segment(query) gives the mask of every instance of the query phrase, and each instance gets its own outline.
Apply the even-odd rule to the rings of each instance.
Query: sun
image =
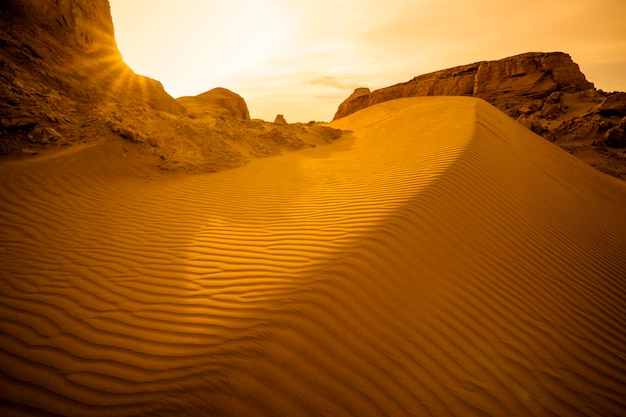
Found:
[[[117,42],[126,63],[136,72],[162,81],[169,93],[175,96],[199,94],[209,89],[235,80],[239,74],[272,67],[286,51],[293,50],[299,21],[301,17],[297,10],[278,1],[254,1],[248,0],[236,3],[195,1],[171,2],[166,5],[146,5],[138,19],[136,3],[112,0],[111,5],[115,26]]]

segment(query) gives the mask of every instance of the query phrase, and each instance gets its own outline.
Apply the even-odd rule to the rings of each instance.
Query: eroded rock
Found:
[[[621,117],[626,116],[626,93],[622,92],[618,92],[610,95],[610,96],[594,109],[594,111],[603,116],[617,116]]]
[[[506,107],[507,113],[511,114],[510,108],[518,109],[531,100],[548,98],[556,91],[573,92],[592,89],[594,85],[588,81],[568,54],[557,52],[553,53],[528,53],[493,61],[485,61],[447,69],[415,77],[410,81],[370,92],[367,88],[356,89],[353,94],[340,105],[335,115],[334,120],[344,117],[358,110],[377,103],[404,97],[441,95],[472,96],[482,98],[502,109]],[[510,106],[513,102],[518,106]]]

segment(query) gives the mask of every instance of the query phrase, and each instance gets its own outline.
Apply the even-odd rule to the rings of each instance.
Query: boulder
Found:
[[[605,135],[604,143],[608,146],[614,148],[619,148],[626,147],[626,134],[624,129],[619,127],[615,127],[608,130]]]
[[[600,104],[593,110],[603,116],[619,116],[621,117],[626,116],[626,93],[622,92],[618,92],[610,95]]]

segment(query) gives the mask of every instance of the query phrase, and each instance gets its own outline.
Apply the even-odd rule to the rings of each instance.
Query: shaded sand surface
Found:
[[[149,168],[121,156],[123,143],[101,142],[0,165],[0,398],[1,415],[140,416],[293,416],[316,415],[339,416],[547,416],[618,416],[626,411],[626,184],[598,172],[530,132],[484,102],[473,98],[424,97],[391,101],[370,107],[331,124],[354,133],[330,145],[252,162],[241,168],[206,175],[150,177]]]

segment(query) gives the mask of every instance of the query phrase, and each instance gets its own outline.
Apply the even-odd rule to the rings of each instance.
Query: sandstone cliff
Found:
[[[499,107],[507,107],[512,100],[541,99],[546,98],[554,91],[575,92],[593,89],[593,84],[587,81],[569,55],[558,52],[554,53],[528,53],[511,57],[496,61],[485,61],[438,71],[418,76],[407,82],[384,88],[371,92],[366,88],[359,88],[346,100],[340,105],[334,119],[338,119],[370,105],[402,97],[442,95],[471,96],[482,98]]]
[[[358,88],[338,108],[333,120],[341,118],[373,104],[404,97],[443,95],[472,96],[484,99],[524,125],[601,170],[612,175],[626,179],[626,154],[619,148],[626,147],[626,136],[623,132],[626,113],[626,97],[619,94],[608,94],[594,89],[594,85],[588,81],[569,55],[559,52],[547,53],[528,53],[493,61],[484,61],[438,71],[418,76],[407,82],[372,91],[367,88]]]

